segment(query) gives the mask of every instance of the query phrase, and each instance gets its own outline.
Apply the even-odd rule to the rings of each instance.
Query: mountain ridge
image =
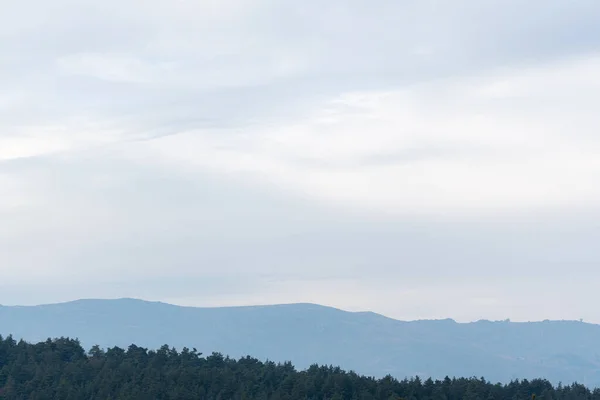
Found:
[[[281,362],[290,361],[302,369],[312,364],[337,365],[366,375],[381,376],[388,374],[401,378],[417,375],[438,378],[446,376],[483,376],[494,381],[506,382],[515,379],[544,377],[553,382],[577,382],[600,387],[600,325],[576,321],[547,321],[525,322],[490,321],[457,322],[451,319],[403,321],[368,311],[345,311],[337,308],[310,303],[223,307],[195,307],[129,298],[116,299],[83,299],[67,302],[33,306],[0,306],[0,334],[34,342],[61,336],[78,338],[87,349],[96,344],[104,348],[116,346],[125,348],[134,343],[147,348],[157,348],[166,343],[177,348],[194,347],[206,354],[217,352],[234,357],[250,356]]]
[[[500,323],[523,324],[552,323],[574,323],[587,325],[600,326],[600,323],[588,322],[575,319],[552,319],[521,321],[514,321],[510,319],[499,320],[481,319],[461,322],[450,317],[442,318],[429,318],[405,320],[392,317],[370,310],[352,311],[337,307],[310,302],[282,303],[247,305],[213,306],[198,306],[175,304],[161,301],[130,297],[122,297],[118,298],[84,298],[72,300],[50,303],[45,303],[30,305],[8,305],[0,304],[0,307],[15,308],[32,308],[41,307],[58,306],[81,303],[106,302],[126,302],[163,305],[180,308],[208,310],[241,309],[304,306],[335,310],[351,314],[373,314],[388,319],[403,323],[424,322],[450,322],[462,325],[484,323]]]

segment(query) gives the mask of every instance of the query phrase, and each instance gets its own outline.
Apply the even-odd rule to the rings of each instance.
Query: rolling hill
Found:
[[[163,303],[129,299],[112,300],[81,300],[65,303],[35,306],[0,306],[0,334],[33,341],[62,336],[77,337],[87,349],[96,344],[105,348],[115,346],[126,347],[133,343],[153,349],[167,344],[180,348],[192,346],[205,353],[219,352],[234,357],[249,355],[275,361],[292,361],[297,367],[304,368],[314,363],[339,365],[345,369],[379,377],[390,374],[398,378],[414,376],[441,378],[445,376],[482,376],[489,380],[506,382],[512,379],[544,377],[554,383],[579,382],[593,387],[600,386],[600,325],[571,321],[551,321],[522,323],[481,321],[470,323],[458,323],[452,320],[397,321],[368,311],[355,313],[312,304],[211,308],[180,307]]]

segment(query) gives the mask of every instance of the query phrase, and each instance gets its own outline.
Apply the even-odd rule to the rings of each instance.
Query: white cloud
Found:
[[[14,159],[39,156],[70,151],[84,150],[91,147],[95,147],[122,141],[131,138],[127,131],[122,128],[116,127],[109,122],[91,120],[86,117],[75,117],[63,120],[59,124],[53,125],[46,124],[36,125],[11,126],[9,131],[0,136],[0,162]]]
[[[557,64],[540,65],[522,72],[518,70],[457,81],[452,80],[414,86],[396,91],[348,93],[318,106],[312,114],[283,125],[243,129],[238,132],[214,132],[192,131],[152,141],[145,144],[157,155],[180,164],[268,181],[299,194],[343,206],[348,205],[398,213],[433,213],[550,209],[569,207],[594,207],[600,200],[600,190],[595,183],[600,177],[600,138],[596,133],[600,118],[591,105],[598,103],[598,57],[591,56]]]
[[[87,75],[96,78],[110,81],[140,83],[150,83],[155,81],[163,75],[169,74],[169,65],[147,65],[138,59],[127,56],[90,54],[82,53],[84,54],[69,55],[58,60],[58,65],[61,70],[67,73],[78,75]]]
[[[545,278],[545,286],[555,288],[573,278],[573,287],[565,289],[591,317],[598,313],[585,305],[576,286],[596,275],[597,210],[600,199],[600,140],[598,136],[600,3],[549,1],[425,1],[413,3],[383,0],[376,3],[256,0],[195,1],[139,0],[74,1],[8,0],[0,12],[0,176],[0,302],[41,302],[84,296],[90,289],[97,297],[142,295],[209,304],[302,301],[316,301],[348,308],[370,308],[405,318],[451,316],[463,319],[502,316],[518,308],[524,317],[540,315],[541,304],[515,289],[514,277],[527,286]],[[210,278],[217,282],[204,298],[195,298],[196,285]],[[563,317],[569,312],[553,299],[547,317]],[[399,286],[408,304],[423,304],[405,308],[394,301]]]

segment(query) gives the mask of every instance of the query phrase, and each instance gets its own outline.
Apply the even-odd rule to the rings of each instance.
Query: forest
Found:
[[[445,378],[441,380],[419,377],[397,379],[389,376],[378,379],[364,376],[332,366],[315,365],[298,372],[290,362],[280,363],[258,360],[249,356],[234,360],[217,352],[204,356],[195,349],[184,348],[179,351],[166,345],[154,350],[131,345],[126,349],[116,347],[105,349],[95,346],[87,352],[77,339],[65,338],[50,339],[36,344],[0,336],[0,399],[49,400],[55,399],[74,400],[126,400],[174,399],[183,400],[199,399],[214,400],[244,399],[367,400],[373,399],[384,400],[398,399],[413,400],[532,400],[567,400],[600,399],[600,389],[591,390],[580,384],[554,385],[543,379],[522,379],[503,384],[489,382],[482,377]]]

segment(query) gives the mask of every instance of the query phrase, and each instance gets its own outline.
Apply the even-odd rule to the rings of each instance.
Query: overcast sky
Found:
[[[0,0],[0,304],[36,304],[90,297],[133,297],[201,306],[312,302],[353,310],[371,310],[402,319],[428,318],[541,320],[567,318],[600,322],[600,119],[600,3],[596,0],[458,0],[454,1],[346,0]]]

